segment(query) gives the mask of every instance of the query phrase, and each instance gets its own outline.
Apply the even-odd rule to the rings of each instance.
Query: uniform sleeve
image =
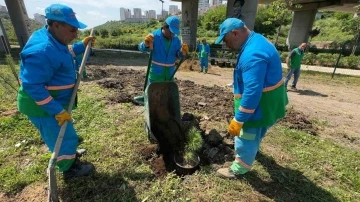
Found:
[[[73,52],[76,56],[84,53],[86,48],[83,43],[84,42],[80,41],[71,45],[72,47]]]
[[[177,48],[176,46],[177,54],[176,56],[179,58],[183,59],[184,57],[184,56],[181,51],[181,49],[182,45],[180,40],[181,39],[177,38],[178,43],[176,43]]]
[[[145,46],[145,42],[144,41],[142,42],[138,45],[138,50],[142,52],[145,52],[150,51],[149,47],[147,47]]]
[[[265,57],[263,53],[255,51],[247,54],[247,58],[249,58],[248,62],[244,62],[246,63],[241,68],[244,86],[244,90],[243,92],[239,109],[236,109],[235,120],[239,122],[245,122],[252,116],[259,104],[262,94],[264,83],[267,67],[267,63]]]
[[[22,73],[21,71],[20,77],[22,82],[22,86],[24,90],[36,103],[38,105],[44,110],[51,115],[55,115],[59,113],[64,109],[61,104],[54,100],[46,88],[47,83],[51,80],[53,75],[56,70],[56,66],[52,65],[52,63],[46,55],[44,54],[33,53],[26,56],[26,58],[22,58],[23,68]]]

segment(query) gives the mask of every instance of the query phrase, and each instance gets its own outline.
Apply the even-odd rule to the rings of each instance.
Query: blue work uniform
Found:
[[[43,139],[50,150],[53,152],[54,147],[61,127],[59,126],[55,116],[60,113],[63,109],[67,110],[72,94],[75,85],[77,68],[74,63],[73,57],[69,50],[67,45],[62,44],[54,38],[48,30],[47,25],[42,28],[34,32],[31,36],[20,54],[21,63],[20,64],[20,73],[19,77],[21,84],[19,89],[17,101],[19,111],[28,116],[30,120],[39,130]],[[76,151],[78,144],[78,137],[72,123],[68,122],[64,137],[57,160],[57,165],[61,172],[68,170],[74,162]],[[72,47],[75,54],[84,53],[85,47],[82,42],[74,43]]]

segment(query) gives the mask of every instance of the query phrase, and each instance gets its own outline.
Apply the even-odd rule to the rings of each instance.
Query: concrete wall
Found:
[[[314,10],[310,10],[296,11],[293,14],[293,15],[291,27],[289,31],[287,42],[287,46],[288,45],[290,49],[296,47],[300,44],[304,42],[308,42],[309,38],[309,33],[312,29],[313,23],[315,19],[315,16],[317,12],[317,9],[312,9]]]
[[[189,46],[190,51],[195,50],[196,44],[197,23],[198,13],[198,0],[183,0],[182,3],[182,28],[181,33],[182,41],[187,43]]]
[[[232,17],[240,18],[246,25],[250,30],[254,29],[256,13],[257,11],[258,0],[233,0],[228,0],[227,3],[227,10],[226,14],[227,18]],[[243,6],[238,5],[242,3],[243,2]],[[239,12],[241,12],[241,16],[239,16]],[[237,2],[236,3],[236,4],[233,3]]]
[[[5,0],[6,5],[13,25],[15,30],[16,35],[19,42],[20,48],[23,48],[28,40],[30,36],[30,31],[29,20],[28,16],[23,0]]]

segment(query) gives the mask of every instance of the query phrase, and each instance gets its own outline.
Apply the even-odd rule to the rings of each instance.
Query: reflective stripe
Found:
[[[59,90],[70,89],[74,87],[76,85],[74,84],[68,84],[70,85],[56,86],[45,86],[45,89],[50,90]],[[22,80],[20,79],[19,78],[19,83],[22,84]]]
[[[254,113],[255,109],[248,109],[244,108],[241,106],[240,105],[239,110],[246,113]]]
[[[73,57],[76,57],[76,55],[73,50],[72,45],[68,45],[69,52],[71,53]]]
[[[239,157],[237,157],[235,158],[238,163],[244,167],[250,170],[252,166],[248,165],[242,161]]]
[[[58,86],[46,86],[44,87],[48,90],[61,90],[73,88],[75,85],[76,84],[68,84],[70,85]]]
[[[175,63],[171,64],[160,63],[153,60],[152,63],[153,63],[160,66],[169,67],[175,66]]]
[[[60,156],[57,158],[57,162],[58,162],[65,159],[69,160],[72,159],[73,159],[77,156],[74,154],[72,155],[64,155]]]
[[[263,92],[267,92],[275,89],[282,85],[284,81],[283,77],[276,85],[264,88],[263,91]]]
[[[241,98],[242,96],[242,94],[234,94],[234,98]]]
[[[35,103],[38,105],[44,105],[50,102],[53,98],[50,96],[45,99],[41,101]]]

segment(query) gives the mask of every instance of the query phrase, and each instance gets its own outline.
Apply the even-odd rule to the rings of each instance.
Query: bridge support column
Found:
[[[291,28],[290,28],[287,40],[287,44],[290,49],[291,49],[300,45],[299,44],[306,42],[308,42],[309,38],[309,33],[312,29],[313,23],[315,19],[315,16],[317,12],[317,9],[313,9],[311,10],[306,10],[294,11],[292,21]]]
[[[226,14],[227,18],[233,17],[241,19],[250,30],[254,29],[256,13],[257,12],[258,0],[228,0],[227,3],[227,9]]]
[[[182,28],[181,33],[182,41],[187,43],[189,46],[190,51],[195,50],[196,46],[196,37],[198,21],[197,22],[198,16],[198,7],[199,1],[197,0],[182,0]]]
[[[30,32],[29,28],[30,28],[28,15],[26,10],[25,5],[23,0],[5,0],[8,12],[15,30],[16,35],[21,49],[24,47],[30,36]]]

